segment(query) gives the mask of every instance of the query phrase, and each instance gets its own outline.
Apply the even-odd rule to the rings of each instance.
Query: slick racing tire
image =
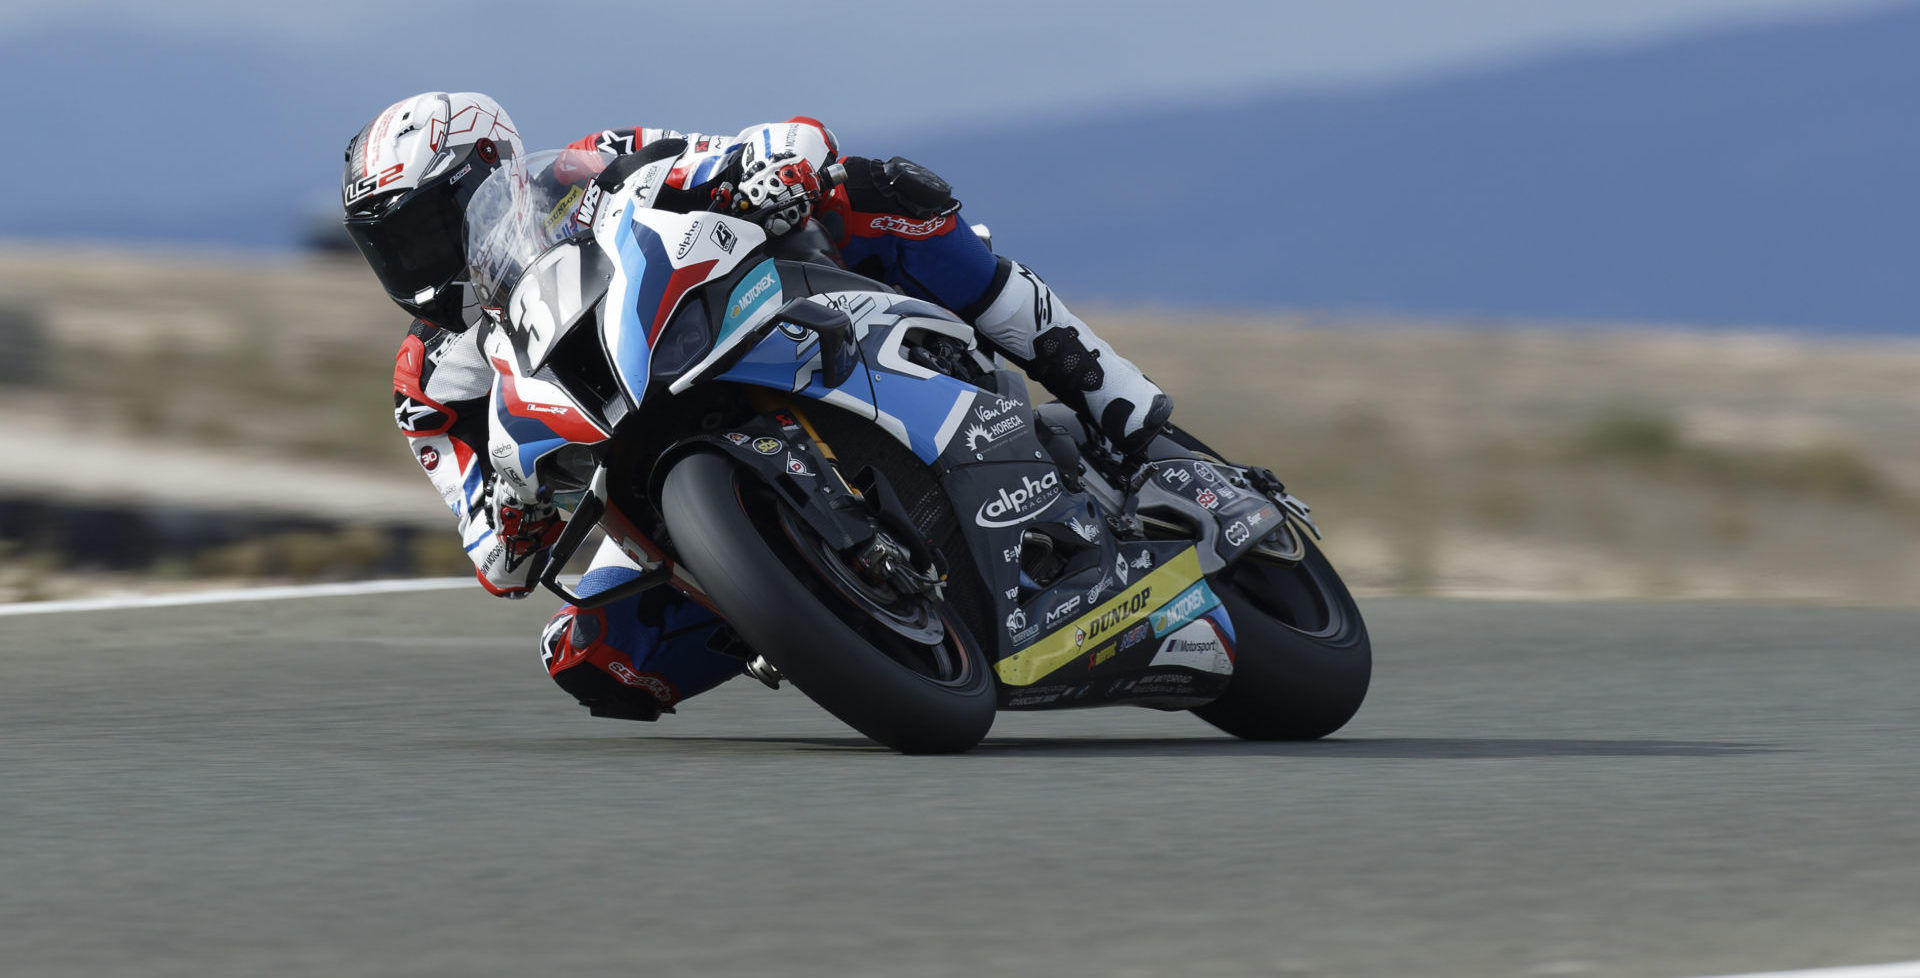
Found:
[[[735,631],[808,697],[862,734],[887,747],[910,755],[966,752],[984,738],[995,718],[996,688],[985,653],[960,620],[943,604],[929,608],[944,633],[936,644],[922,644],[887,627],[820,563],[837,558],[783,508],[788,505],[721,456],[700,451],[678,461],[667,475],[661,496],[664,520],[680,558]]]
[[[1302,539],[1306,552],[1299,564],[1290,564],[1251,554],[1232,565],[1212,581],[1232,620],[1236,635],[1234,672],[1225,695],[1192,712],[1236,737],[1253,740],[1309,740],[1324,737],[1339,729],[1356,713],[1370,688],[1371,654],[1367,629],[1349,592],[1323,554],[1311,541]]]

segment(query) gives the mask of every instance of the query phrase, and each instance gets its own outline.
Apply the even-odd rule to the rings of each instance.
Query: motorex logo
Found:
[[[761,309],[781,297],[780,280],[770,260],[758,267],[759,275],[751,275],[733,290],[730,298],[722,328],[723,334],[730,331],[744,321],[758,314]]]
[[[1063,493],[1057,472],[1049,472],[1037,479],[1023,475],[1019,486],[1011,487],[1003,486],[981,506],[976,515],[976,523],[983,527],[1003,527],[1017,525],[1035,517],[1060,498]]]
[[[1185,625],[1220,604],[1219,600],[1205,581],[1201,581],[1189,588],[1163,607],[1152,614],[1150,620],[1155,638],[1163,637]]]

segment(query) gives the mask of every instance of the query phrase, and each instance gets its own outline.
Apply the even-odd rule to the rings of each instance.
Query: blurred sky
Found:
[[[893,135],[1133,102],[1173,102],[1292,85],[1335,85],[1386,80],[1437,68],[1523,57],[1569,46],[1625,41],[1734,22],[1882,6],[1883,0],[1191,0],[1180,2],[997,0],[940,4],[874,0],[814,0],[800,4],[723,0],[669,4],[596,0],[566,4],[472,0],[337,0],[324,4],[273,4],[242,0],[6,0],[0,6],[0,42],[93,29],[149,34],[158,42],[238,43],[312,65],[368,118],[382,107],[364,93],[370,86],[398,97],[425,88],[477,88],[501,96],[535,144],[559,142],[606,124],[609,105],[631,105],[637,121],[728,129],[796,103],[849,135]],[[628,65],[631,88],[607,80]],[[828,82],[806,69],[817,58]]]

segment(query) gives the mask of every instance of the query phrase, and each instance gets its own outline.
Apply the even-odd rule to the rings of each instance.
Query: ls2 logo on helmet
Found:
[[[989,528],[1013,526],[1030,520],[1048,508],[1063,495],[1057,472],[1048,472],[1038,479],[1023,475],[1019,486],[1010,489],[1004,486],[998,489],[996,495],[985,502],[976,515],[976,525]]]
[[[364,176],[345,186],[343,193],[343,204],[350,206],[380,188],[387,186],[400,178],[404,170],[404,163],[396,163],[383,170],[380,174]]]

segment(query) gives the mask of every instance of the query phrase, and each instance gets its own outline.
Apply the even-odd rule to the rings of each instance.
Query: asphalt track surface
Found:
[[[876,750],[794,693],[736,681],[654,725],[589,719],[543,677],[532,644],[547,607],[450,592],[0,618],[0,973],[12,976],[385,974],[1687,976],[1920,959],[1920,613],[1700,605],[1565,605],[1386,600],[1364,602],[1377,642],[1376,692],[1336,740],[1287,746],[1232,742],[1188,715],[1132,710],[1003,715],[990,740],[967,757],[907,758]]]

